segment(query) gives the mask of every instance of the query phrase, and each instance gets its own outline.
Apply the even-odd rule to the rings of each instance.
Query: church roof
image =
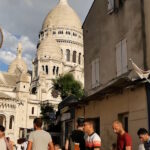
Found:
[[[75,29],[81,29],[82,24],[81,23],[80,19],[76,13],[69,5],[67,1],[68,0],[60,0],[60,1],[56,7],[49,12],[43,23],[42,30],[43,30],[49,27],[65,27],[70,28],[68,27]]]
[[[16,86],[14,85],[16,85],[17,77],[18,79],[17,75],[13,74],[6,73],[0,72],[0,85]]]
[[[8,95],[2,92],[0,92],[0,98],[10,99],[11,97]]]

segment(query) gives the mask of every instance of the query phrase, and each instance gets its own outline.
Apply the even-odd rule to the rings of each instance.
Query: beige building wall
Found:
[[[115,9],[111,14],[108,14],[108,0],[95,0],[87,17],[83,25],[84,35],[84,45],[85,67],[85,90],[87,95],[91,95],[102,88],[109,82],[117,77],[117,73],[116,52],[116,47],[119,42],[126,39],[127,53],[127,72],[131,71],[132,68],[129,60],[131,57],[139,67],[144,68],[143,53],[142,21],[141,16],[141,0],[132,0],[124,1],[124,5],[118,9],[117,13]],[[92,90],[92,61],[99,58],[99,74],[100,82],[98,87]]]
[[[139,140],[137,134],[137,130],[141,127],[148,128],[147,115],[147,100],[145,90],[145,86],[141,86],[133,90],[128,89],[124,90],[122,94],[113,95],[101,100],[97,99],[93,99],[93,101],[89,102],[88,105],[85,105],[85,110],[83,107],[79,107],[76,111],[76,119],[82,116],[89,117],[93,118],[98,117],[100,118],[100,134],[102,141],[102,149],[105,150],[110,150],[112,143],[116,142],[116,136],[113,132],[112,127],[112,122],[117,119],[118,119],[118,114],[127,113],[129,113],[128,117],[129,123],[128,128],[129,126],[129,133],[132,137],[133,143],[133,150],[139,149],[138,148]]]
[[[149,10],[150,2],[149,0],[145,0],[143,1],[144,3],[144,10],[145,18],[144,19],[145,23],[145,27],[146,41],[146,51],[147,49],[146,53],[147,57],[146,55],[147,68],[149,71],[150,67],[150,14],[149,16],[150,12],[150,8]]]

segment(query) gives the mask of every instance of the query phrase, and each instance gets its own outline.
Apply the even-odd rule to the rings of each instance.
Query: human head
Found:
[[[137,132],[137,134],[139,137],[141,141],[141,142],[145,142],[148,141],[149,137],[148,131],[144,128],[140,128]]]
[[[2,138],[5,134],[5,127],[1,125],[0,126],[0,138]]]
[[[34,126],[34,129],[41,128],[43,123],[41,118],[35,118],[33,122]]]
[[[93,133],[94,131],[94,125],[95,127],[94,123],[95,124],[93,119],[89,118],[88,118],[84,120],[84,132],[88,134],[89,135]]]
[[[118,134],[122,134],[120,133],[124,132],[123,126],[121,122],[117,120],[113,122],[112,126],[114,133]]]

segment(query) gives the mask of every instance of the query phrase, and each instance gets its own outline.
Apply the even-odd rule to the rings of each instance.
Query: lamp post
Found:
[[[0,49],[2,47],[3,41],[3,33],[1,27],[0,29]]]

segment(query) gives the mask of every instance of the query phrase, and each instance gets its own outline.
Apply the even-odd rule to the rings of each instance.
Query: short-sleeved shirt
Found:
[[[37,130],[32,132],[31,133],[29,137],[29,141],[32,142],[32,150],[48,150],[48,144],[53,141],[52,140],[51,136],[48,132],[41,130]]]
[[[118,135],[117,142],[117,150],[125,150],[127,146],[131,146],[132,149],[132,141],[131,136],[127,133],[126,132],[122,135]]]
[[[101,140],[100,136],[96,133],[94,133],[89,136],[87,136],[86,141],[86,150],[94,150],[94,148],[100,148],[101,146]]]

